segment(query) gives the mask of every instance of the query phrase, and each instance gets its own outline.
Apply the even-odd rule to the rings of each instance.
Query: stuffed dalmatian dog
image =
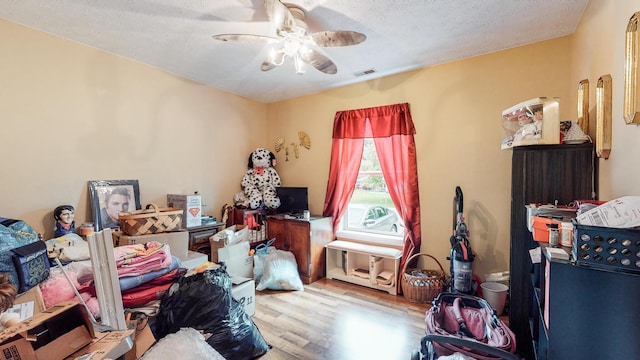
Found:
[[[277,172],[274,168],[275,164],[275,155],[267,149],[259,148],[253,152],[249,158],[248,165],[249,169],[243,177],[241,183],[245,196],[248,200],[248,206],[252,209],[256,209],[262,206],[269,208],[276,208],[280,206],[280,200],[277,194],[276,188],[281,186],[281,181]]]

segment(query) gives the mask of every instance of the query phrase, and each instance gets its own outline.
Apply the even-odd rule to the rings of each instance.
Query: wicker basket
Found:
[[[148,204],[146,209],[120,213],[119,218],[120,227],[124,234],[131,236],[143,235],[159,233],[171,231],[180,227],[182,220],[182,216],[184,212],[182,209],[168,208],[160,208],[154,204]]]
[[[402,288],[404,296],[409,302],[416,303],[426,303],[430,302],[443,290],[445,283],[445,273],[443,267],[435,257],[424,253],[417,253],[408,259],[404,266],[402,274]],[[425,256],[434,260],[440,268],[440,270],[411,269],[407,269],[407,265],[417,256]]]

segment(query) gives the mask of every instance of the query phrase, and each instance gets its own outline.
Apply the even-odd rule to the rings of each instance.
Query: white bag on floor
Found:
[[[141,360],[161,360],[170,359],[193,360],[209,359],[212,360],[225,360],[224,357],[206,342],[202,334],[193,328],[181,328],[178,332],[168,335],[160,340],[154,345],[142,356]]]
[[[268,254],[265,262],[263,275],[255,290],[261,291],[265,289],[278,290],[304,290],[304,288],[298,272],[298,268],[295,256],[291,252],[280,250],[276,250]]]

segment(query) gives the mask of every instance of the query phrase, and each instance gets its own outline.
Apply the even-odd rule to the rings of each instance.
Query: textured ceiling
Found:
[[[573,33],[587,4],[588,0],[348,0],[289,0],[305,9],[310,32],[322,30],[353,30],[367,35],[367,41],[355,46],[324,48],[325,53],[337,64],[338,74],[328,75],[309,67],[304,75],[297,75],[290,61],[268,72],[261,71],[260,66],[267,53],[267,47],[262,44],[235,43],[212,40],[212,35],[226,33],[274,35],[274,30],[268,20],[261,0],[0,0],[0,17],[67,39],[150,65],[189,79],[248,98],[268,103],[419,68],[524,45]],[[374,69],[372,74],[360,76],[355,75]]]

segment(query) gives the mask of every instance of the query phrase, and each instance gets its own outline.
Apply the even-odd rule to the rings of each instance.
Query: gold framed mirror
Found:
[[[627,124],[640,123],[640,100],[638,97],[638,73],[637,69],[638,65],[639,38],[638,29],[638,23],[640,16],[640,12],[636,12],[630,19],[627,26],[625,42],[625,54],[624,77],[624,119]]]
[[[612,125],[611,119],[612,117],[612,77],[608,74],[601,76],[598,80],[596,90],[596,153],[598,157],[607,159],[611,153]]]
[[[581,129],[585,134],[589,134],[589,81],[586,79],[580,81],[578,85],[577,100],[577,122]]]

